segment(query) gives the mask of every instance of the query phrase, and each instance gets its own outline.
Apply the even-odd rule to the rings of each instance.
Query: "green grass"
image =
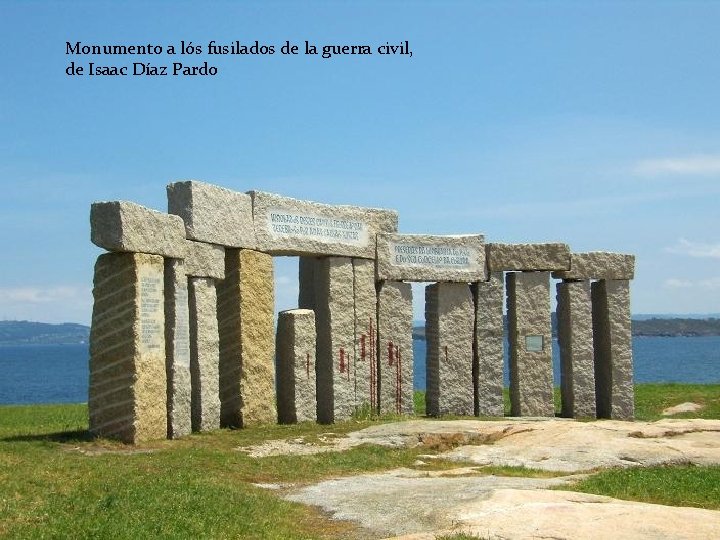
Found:
[[[306,538],[350,538],[358,534],[352,524],[331,519],[311,507],[283,501],[276,492],[256,487],[253,483],[308,483],[328,478],[412,466],[419,455],[437,453],[440,449],[425,448],[395,449],[366,445],[340,453],[252,458],[237,448],[273,439],[303,438],[309,442],[331,433],[339,436],[371,425],[399,419],[395,417],[376,418],[360,413],[351,421],[325,427],[311,423],[289,426],[272,425],[232,431],[226,430],[191,436],[178,441],[159,441],[134,447],[113,441],[88,437],[86,405],[38,405],[34,406],[0,406],[0,537],[21,538],[70,537],[102,538],[177,537]],[[672,467],[601,472],[574,486],[574,489],[636,500],[720,508],[720,467]],[[691,416],[720,419],[720,385],[640,385],[635,389],[638,418],[657,419],[663,408],[686,401],[702,402],[707,408]],[[519,468],[492,467],[479,469],[478,474],[535,476],[539,473]],[[440,470],[465,465],[429,459],[419,470]],[[421,415],[425,396],[416,392],[415,401]]]

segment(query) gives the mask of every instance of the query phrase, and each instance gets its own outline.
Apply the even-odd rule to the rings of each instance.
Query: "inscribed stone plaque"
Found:
[[[295,212],[280,208],[270,208],[267,223],[268,231],[274,240],[288,237],[303,238],[325,243],[341,242],[356,246],[362,246],[368,243],[368,224],[363,221],[352,219],[339,219],[310,214]]]
[[[540,335],[529,335],[525,337],[525,347],[526,351],[531,352],[542,352],[544,348],[544,336]]]
[[[140,309],[140,353],[160,352],[164,346],[164,313],[163,309],[164,301],[163,293],[164,289],[162,274],[158,273],[155,268],[144,266],[138,266]]]

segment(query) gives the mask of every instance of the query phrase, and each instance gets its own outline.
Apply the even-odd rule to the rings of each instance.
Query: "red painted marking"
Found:
[[[340,373],[344,373],[346,368],[345,359],[345,352],[343,348],[340,348],[339,352],[340,356],[340,360],[339,367]]]
[[[369,319],[369,330],[370,352],[370,391],[371,407],[374,411],[378,406],[377,383],[377,367],[375,363],[375,348],[374,329],[372,316]],[[365,351],[363,339],[363,354]]]
[[[362,333],[361,338],[361,358],[364,362],[366,355],[366,335]]]
[[[388,365],[391,366],[393,365],[394,350],[394,346],[391,340],[388,343]]]
[[[306,373],[308,380],[310,376],[310,357],[309,353],[306,353]]]
[[[401,350],[398,348],[396,348],[397,368],[397,404],[396,406],[398,415],[402,413],[402,365]]]

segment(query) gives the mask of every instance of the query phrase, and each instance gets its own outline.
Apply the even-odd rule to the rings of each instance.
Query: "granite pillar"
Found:
[[[279,312],[276,339],[277,362],[278,420],[281,424],[316,420],[316,332],[314,311],[306,309],[297,309]]]

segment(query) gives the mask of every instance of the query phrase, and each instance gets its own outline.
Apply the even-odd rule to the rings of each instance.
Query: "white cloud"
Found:
[[[708,290],[714,291],[715,290],[720,290],[720,277],[713,277],[694,281],[685,279],[675,278],[668,278],[663,283],[663,287],[671,289],[685,289]]]
[[[646,176],[671,175],[709,175],[720,174],[720,155],[698,155],[692,156],[673,158],[665,158],[641,160],[634,165],[633,170],[635,174]]]
[[[85,324],[89,322],[92,309],[92,297],[91,288],[86,286],[66,285],[59,286],[25,286],[0,288],[0,319],[7,320],[30,320],[48,322],[62,322],[71,321]]]
[[[0,302],[16,302],[36,304],[50,303],[55,302],[72,299],[89,294],[89,288],[69,286],[59,286],[55,287],[30,287],[0,288]]]
[[[720,243],[713,244],[701,242],[695,242],[682,238],[681,237],[675,246],[665,248],[666,252],[700,258],[720,258]]]
[[[713,278],[705,279],[698,282],[698,284],[701,288],[711,290],[720,290],[720,277],[715,277]]]
[[[691,281],[683,279],[673,278],[669,278],[664,281],[663,285],[667,288],[672,288],[676,289],[681,288],[690,288],[694,285]]]

